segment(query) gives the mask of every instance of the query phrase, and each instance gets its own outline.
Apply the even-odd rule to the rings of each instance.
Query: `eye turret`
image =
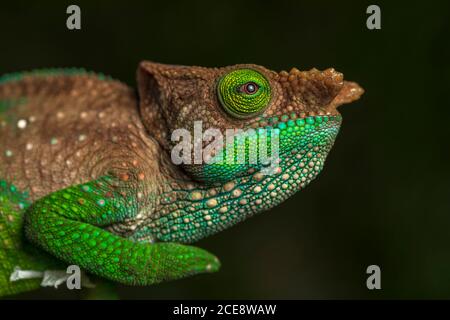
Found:
[[[249,118],[262,111],[269,105],[271,98],[271,90],[269,81],[260,73],[252,69],[239,69],[230,72],[222,77],[219,81],[217,90],[218,92],[218,97],[225,111],[231,115],[238,118]]]

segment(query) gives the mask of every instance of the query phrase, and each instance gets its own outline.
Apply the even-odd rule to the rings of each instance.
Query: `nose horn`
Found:
[[[343,74],[332,68],[321,71],[314,68],[308,71],[301,71],[293,67],[289,73],[285,71],[280,72],[280,81],[290,95],[301,101],[312,109],[326,110],[330,111],[342,104],[357,100],[364,90],[355,83],[344,81]]]
[[[337,96],[332,100],[327,109],[332,110],[333,110],[340,106],[340,105],[347,104],[359,99],[364,92],[364,89],[359,85],[355,82],[348,81],[344,81],[343,85]]]

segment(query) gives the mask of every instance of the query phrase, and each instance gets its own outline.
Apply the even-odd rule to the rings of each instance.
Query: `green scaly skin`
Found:
[[[43,71],[10,75],[0,78],[0,245],[0,296],[31,290],[39,287],[40,279],[10,281],[9,277],[17,266],[24,270],[42,271],[63,268],[74,263],[88,272],[113,281],[130,285],[149,285],[205,272],[217,271],[221,264],[216,257],[202,249],[185,245],[225,229],[257,213],[270,209],[304,187],[318,175],[339,131],[341,117],[336,110],[336,106],[356,100],[362,93],[362,89],[354,83],[343,81],[342,75],[333,70],[300,72],[296,69],[279,74],[256,65],[240,65],[218,69],[172,66],[143,62],[138,70],[139,102],[130,88],[110,78],[76,69]],[[171,132],[182,127],[193,131],[193,122],[202,120],[206,128],[255,129],[256,141],[239,133],[243,144],[235,147],[235,153],[227,155],[228,148],[221,148],[214,158],[225,157],[222,163],[173,165],[169,154],[174,144],[170,139]],[[271,139],[279,139],[279,159],[270,174],[262,174],[267,163],[248,161],[254,155],[263,153],[254,142],[265,137],[269,150]],[[234,163],[241,147],[244,153],[245,163]],[[249,89],[241,87],[249,83],[257,86]]]

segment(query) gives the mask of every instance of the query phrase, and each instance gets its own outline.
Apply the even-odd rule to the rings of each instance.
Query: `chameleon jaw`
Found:
[[[151,231],[157,241],[190,243],[221,231],[256,214],[267,210],[279,204],[298,191],[306,187],[320,172],[323,166],[327,155],[331,148],[338,133],[341,120],[340,116],[327,116],[302,119],[290,120],[278,123],[276,128],[280,131],[281,141],[280,146],[285,148],[280,154],[280,161],[271,174],[263,174],[261,168],[248,167],[242,175],[221,183],[210,186],[203,184],[198,184],[190,189],[173,190],[163,196],[162,207],[157,210],[162,217],[149,222],[147,231]],[[173,199],[177,199],[176,207],[172,204]]]

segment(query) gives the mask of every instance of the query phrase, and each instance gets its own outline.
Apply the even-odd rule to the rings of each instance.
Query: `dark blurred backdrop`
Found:
[[[366,9],[370,1],[327,1],[313,4],[309,1],[179,1],[129,1],[117,3],[110,1],[17,1],[3,1],[0,7],[0,73],[47,67],[83,67],[108,74],[135,87],[135,72],[138,62],[144,59],[173,64],[220,66],[246,62],[260,64],[275,70],[296,68],[303,69],[333,67],[344,73],[347,79],[359,82],[367,91],[361,100],[341,109],[344,119],[343,127],[322,174],[308,188],[272,210],[198,243],[221,258],[223,266],[219,273],[143,288],[120,286],[120,298],[430,298],[450,298],[450,179],[449,160],[450,18],[448,1],[376,1],[382,11],[382,30],[369,31],[366,27]],[[82,31],[66,30],[66,7],[74,2],[82,9]],[[77,298],[81,293],[64,290],[42,289],[17,297],[26,298]],[[369,291],[366,287],[366,267],[372,264],[380,265],[382,274],[382,290]]]

